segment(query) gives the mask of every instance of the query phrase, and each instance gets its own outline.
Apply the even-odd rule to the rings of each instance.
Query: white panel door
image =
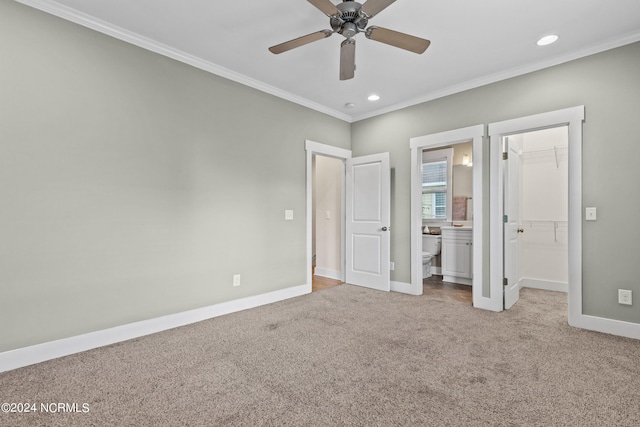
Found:
[[[346,283],[387,291],[390,290],[390,174],[389,152],[372,155],[347,159],[346,164]]]
[[[520,242],[519,236],[522,231],[520,216],[521,194],[521,144],[518,136],[510,138],[505,138],[505,152],[509,154],[504,166],[504,216],[505,220],[504,227],[504,276],[506,283],[504,287],[504,309],[509,309],[519,300],[520,280],[519,266]]]

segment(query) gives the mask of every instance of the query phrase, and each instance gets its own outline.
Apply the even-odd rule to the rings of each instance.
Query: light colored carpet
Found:
[[[344,285],[300,297],[99,349],[0,374],[0,402],[55,402],[88,404],[89,413],[56,413],[0,414],[0,425],[15,426],[236,426],[320,426],[463,425],[512,426],[640,426],[640,341],[570,328],[566,322],[566,295],[561,293],[524,289],[521,301],[509,312],[495,313],[474,309],[463,302],[425,295],[421,297],[375,291]]]

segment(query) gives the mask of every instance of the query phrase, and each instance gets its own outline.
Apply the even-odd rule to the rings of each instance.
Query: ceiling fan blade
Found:
[[[428,40],[384,28],[372,26],[367,29],[365,33],[366,37],[370,39],[419,54],[423,53],[430,46],[430,41]]]
[[[328,16],[336,15],[339,14],[339,11],[335,5],[328,0],[307,0],[317,8]]]
[[[334,31],[328,30],[321,30],[283,43],[270,47],[269,49],[272,53],[277,54],[302,46],[306,44],[326,38],[332,35]]]
[[[340,55],[340,80],[346,80],[350,79],[354,77],[355,67],[355,39],[349,38],[344,40],[341,44]]]
[[[366,14],[368,18],[371,18],[389,6],[397,0],[367,0],[362,6],[361,11]]]

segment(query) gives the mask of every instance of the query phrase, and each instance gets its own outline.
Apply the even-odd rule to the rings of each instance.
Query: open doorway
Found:
[[[449,261],[435,258],[431,271],[449,275],[471,286],[473,306],[485,308],[487,298],[483,297],[483,231],[482,208],[483,204],[482,165],[482,141],[484,134],[484,125],[479,125],[410,139],[412,169],[411,182],[411,252],[412,256],[411,269],[412,273],[411,284],[414,294],[423,295],[423,280],[425,273],[423,239],[425,228],[430,222],[436,229],[435,222],[440,219],[440,233],[446,229],[450,230],[451,241],[440,242],[442,246],[449,245],[445,251],[450,253]],[[432,201],[432,212],[436,211],[438,202],[430,189],[423,190],[423,153],[435,152],[451,149],[450,161],[452,182],[449,209],[444,214],[435,212],[436,218],[424,219],[425,208],[424,201]],[[457,166],[464,168],[464,175],[470,175],[471,181],[470,195],[465,192],[469,189],[467,183],[464,194],[460,194],[460,208],[464,205],[464,213],[459,212],[460,218],[454,220],[453,215],[454,208],[453,199],[453,168]],[[459,156],[456,160],[454,147],[471,147],[470,153],[459,150]],[[459,265],[465,265],[464,271],[456,270]],[[443,157],[436,153],[434,157]],[[469,162],[474,167],[468,167]],[[444,218],[437,218],[439,214]],[[434,184],[433,189],[438,190]]]
[[[316,243],[317,233],[315,226],[318,219],[315,213],[315,203],[314,205],[315,193],[314,188],[316,184],[315,171],[317,158],[321,156],[334,159],[341,164],[341,177],[345,175],[345,163],[352,155],[351,151],[337,147],[319,143],[308,140],[305,141],[306,161],[306,226],[307,236],[306,240],[307,244],[306,251],[306,270],[307,274],[306,283],[308,287],[307,292],[313,292],[313,286],[315,265]],[[336,279],[326,279],[329,280],[338,280],[342,283],[345,279],[345,258],[344,251],[340,250],[340,276]],[[340,228],[340,248],[344,248],[345,237],[344,222],[342,222]],[[341,220],[345,218],[345,212],[344,208],[345,198],[342,197],[341,207],[338,216]],[[342,178],[341,191],[344,196],[344,178]]]
[[[534,131],[555,128],[566,128],[568,136],[567,153],[568,160],[567,198],[568,268],[567,281],[568,303],[568,321],[571,326],[586,327],[594,323],[590,317],[582,315],[582,137],[582,123],[584,119],[584,106],[580,106],[489,124],[488,129],[490,140],[490,282],[490,310],[501,311],[513,304],[513,299],[517,300],[517,292],[507,296],[510,284],[505,284],[505,247],[505,233],[517,233],[518,227],[506,227],[505,223],[510,220],[505,215],[505,192],[507,188],[504,184],[506,174],[505,169],[509,164],[504,155],[504,138]],[[505,304],[507,298],[512,299]],[[553,161],[555,162],[555,149]]]
[[[423,293],[441,297],[452,297],[457,300],[472,304],[472,277],[473,244],[472,231],[474,226],[473,215],[473,169],[472,140],[443,147],[422,150],[422,223]]]
[[[518,301],[520,289],[527,287],[563,292],[568,292],[568,125],[504,136],[502,141],[505,160],[504,171],[504,245],[505,309],[509,308]]]
[[[307,280],[308,292],[312,291],[313,274],[314,232],[313,180],[314,160],[315,156],[324,156],[338,159],[342,166],[343,194],[340,217],[342,219],[340,240],[341,260],[340,280],[349,284],[387,291],[390,291],[390,185],[390,164],[389,153],[378,153],[352,158],[352,151],[307,140],[305,144],[306,156],[306,178]],[[321,220],[316,216],[316,222]],[[403,292],[404,288],[397,291]]]
[[[332,157],[317,154],[313,155],[312,212],[312,291],[333,287],[343,282],[343,253],[342,235],[343,231],[344,171],[344,160]]]

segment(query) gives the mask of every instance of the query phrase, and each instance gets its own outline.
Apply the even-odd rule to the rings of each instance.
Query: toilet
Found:
[[[431,263],[433,256],[439,255],[441,251],[441,235],[424,234],[422,235],[423,265],[423,278],[431,277]]]

